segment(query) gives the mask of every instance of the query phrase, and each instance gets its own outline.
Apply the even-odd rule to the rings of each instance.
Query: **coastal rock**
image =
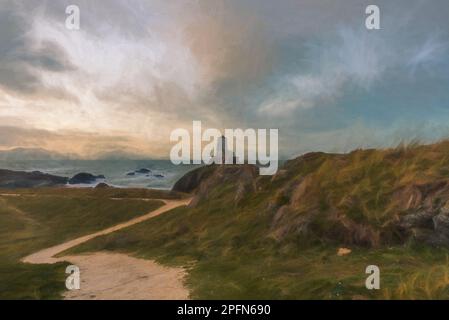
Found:
[[[96,176],[89,173],[79,173],[74,176],[68,181],[70,185],[79,184],[89,184],[94,183],[99,179],[105,179],[104,175],[100,175]]]
[[[143,169],[136,170],[135,173],[140,174],[146,174],[151,173],[151,170],[150,170],[146,168],[141,168]]]
[[[6,188],[10,189],[21,188],[49,187],[61,186],[67,184],[68,178],[46,174],[38,171],[30,172],[24,172],[5,170],[0,170],[0,188]]]
[[[404,229],[421,228],[427,229],[431,229],[434,227],[433,218],[434,214],[432,212],[424,210],[420,210],[420,211],[403,216],[400,222],[399,226]]]
[[[217,166],[213,165],[210,166],[202,167],[189,172],[176,182],[172,190],[174,191],[187,193],[191,193],[197,190],[201,183],[205,181],[209,177],[213,174]]]
[[[141,168],[141,169],[136,170],[132,172],[127,173],[127,176],[131,176],[142,175],[150,176],[149,175],[152,171],[149,169],[145,168]]]
[[[105,183],[98,183],[100,184],[96,185],[95,189],[101,189],[112,188],[112,187]]]

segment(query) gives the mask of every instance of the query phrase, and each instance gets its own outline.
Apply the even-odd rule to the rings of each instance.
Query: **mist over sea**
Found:
[[[92,185],[75,185],[75,186],[87,187],[94,186],[99,182],[104,182],[112,186],[130,188],[134,187],[141,188],[171,189],[175,182],[186,173],[199,166],[196,165],[183,165],[175,166],[168,160],[19,160],[0,160],[0,168],[18,171],[39,171],[58,176],[71,177],[78,173],[84,172],[96,175],[104,175],[107,179],[99,181]],[[140,169],[150,169],[151,173],[134,173],[134,175],[127,175]]]

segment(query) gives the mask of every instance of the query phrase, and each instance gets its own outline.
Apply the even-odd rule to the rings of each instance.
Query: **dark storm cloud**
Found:
[[[2,1],[0,8],[0,86],[9,91],[15,92],[17,94],[27,94],[36,93],[39,89],[43,89],[43,85],[39,73],[40,71],[61,72],[71,71],[75,69],[73,65],[69,60],[65,51],[56,43],[49,41],[36,44],[29,36],[31,28],[32,12],[22,10],[23,8],[20,3],[15,3],[11,1]]]

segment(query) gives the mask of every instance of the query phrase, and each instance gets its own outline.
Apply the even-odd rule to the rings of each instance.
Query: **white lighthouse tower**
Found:
[[[214,161],[217,164],[225,165],[226,164],[234,164],[235,162],[234,152],[232,150],[228,149],[227,140],[225,136],[221,136],[218,140],[216,149],[217,153],[215,156]]]

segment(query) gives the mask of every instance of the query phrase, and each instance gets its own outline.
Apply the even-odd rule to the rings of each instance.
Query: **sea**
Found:
[[[17,171],[25,171],[29,172],[36,171],[70,178],[79,173],[85,172],[95,175],[104,175],[106,179],[101,179],[92,184],[74,185],[70,187],[92,187],[101,182],[104,182],[112,186],[124,188],[146,188],[167,190],[171,189],[178,179],[188,172],[200,166],[198,165],[174,165],[170,160],[22,160],[18,161],[6,160],[0,160],[0,168]],[[150,173],[136,173],[142,169],[148,169]]]

